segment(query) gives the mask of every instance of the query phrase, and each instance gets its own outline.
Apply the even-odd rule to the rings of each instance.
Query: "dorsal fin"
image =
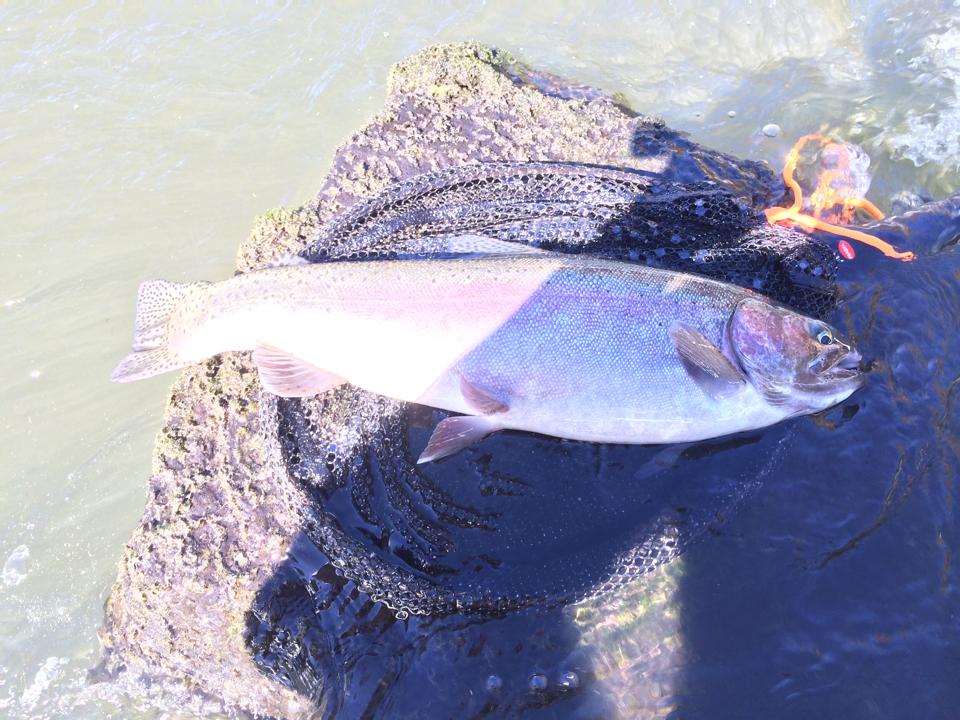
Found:
[[[441,238],[440,252],[457,255],[491,255],[504,254],[508,255],[527,254],[543,254],[549,252],[523,243],[505,241],[479,234],[464,234]]]
[[[445,257],[508,255],[525,255],[546,254],[550,252],[524,243],[505,241],[478,234],[465,234],[463,235],[449,235],[419,239],[415,248],[408,251],[402,250],[395,256],[400,259],[411,259]]]

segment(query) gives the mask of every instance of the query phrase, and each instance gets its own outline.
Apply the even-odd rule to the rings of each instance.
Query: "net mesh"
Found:
[[[503,433],[442,463],[417,467],[416,454],[443,413],[387,399],[347,386],[313,399],[283,399],[264,395],[262,409],[278,440],[278,453],[289,474],[314,496],[305,532],[340,574],[399,614],[501,613],[514,608],[569,603],[609,591],[669,561],[724,508],[737,501],[764,470],[757,457],[770,458],[778,441],[760,436],[666,451],[633,446],[601,446],[517,433]],[[831,249],[805,234],[763,224],[760,211],[713,183],[679,184],[637,171],[566,163],[497,163],[468,165],[406,179],[357,204],[325,225],[301,255],[315,262],[394,257],[413,252],[429,256],[451,234],[477,234],[569,253],[584,253],[706,275],[754,289],[810,315],[823,316],[835,306],[838,259]],[[724,451],[723,474],[711,470],[711,455]],[[670,472],[680,462],[690,469],[682,483]],[[766,453],[738,448],[759,442],[773,443]],[[385,362],[403,348],[385,348]]]

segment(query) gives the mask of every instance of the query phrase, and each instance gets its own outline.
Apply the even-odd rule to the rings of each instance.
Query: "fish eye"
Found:
[[[811,327],[811,335],[822,345],[828,345],[832,343],[834,339],[834,337],[830,329],[823,325],[816,324]]]

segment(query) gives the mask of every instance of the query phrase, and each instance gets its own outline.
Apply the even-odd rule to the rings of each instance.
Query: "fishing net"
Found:
[[[474,233],[569,253],[587,253],[681,271],[695,272],[756,290],[810,315],[823,316],[835,305],[838,258],[830,248],[807,235],[764,223],[762,213],[721,185],[709,181],[687,184],[664,181],[654,174],[624,169],[568,163],[484,163],[456,167],[407,179],[354,206],[328,223],[302,255],[313,261],[348,258],[389,257],[413,249],[429,253],[431,240],[447,235]]]
[[[502,433],[442,463],[417,466],[414,461],[443,412],[382,398],[349,386],[311,399],[264,398],[263,411],[278,440],[275,452],[292,477],[315,496],[304,532],[342,576],[401,616],[459,613],[498,614],[517,608],[571,603],[616,588],[674,558],[684,545],[748,490],[776,455],[780,436],[759,433],[687,447],[661,449],[581,443],[523,433]],[[567,163],[497,163],[467,165],[407,179],[356,205],[326,224],[301,255],[314,262],[339,261],[439,252],[447,235],[477,234],[567,253],[585,253],[707,275],[760,291],[807,314],[824,315],[835,306],[837,258],[830,248],[803,234],[763,223],[759,212],[721,186],[709,182],[679,184],[637,171]],[[384,362],[405,348],[384,348]]]

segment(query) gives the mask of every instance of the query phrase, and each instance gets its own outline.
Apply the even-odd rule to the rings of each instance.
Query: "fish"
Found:
[[[436,255],[312,263],[296,258],[217,282],[174,283],[162,280],[145,281],[139,288],[132,352],[122,359],[111,376],[115,382],[129,382],[195,364],[225,351],[251,351],[263,389],[281,397],[310,397],[349,383],[374,393],[458,413],[439,422],[417,462],[422,463],[448,457],[494,432],[510,429],[597,443],[657,444],[688,443],[763,428],[792,417],[822,411],[846,399],[865,382],[860,353],[826,322],[802,315],[751,290],[702,276],[584,255],[557,253],[479,236],[449,237]]]

